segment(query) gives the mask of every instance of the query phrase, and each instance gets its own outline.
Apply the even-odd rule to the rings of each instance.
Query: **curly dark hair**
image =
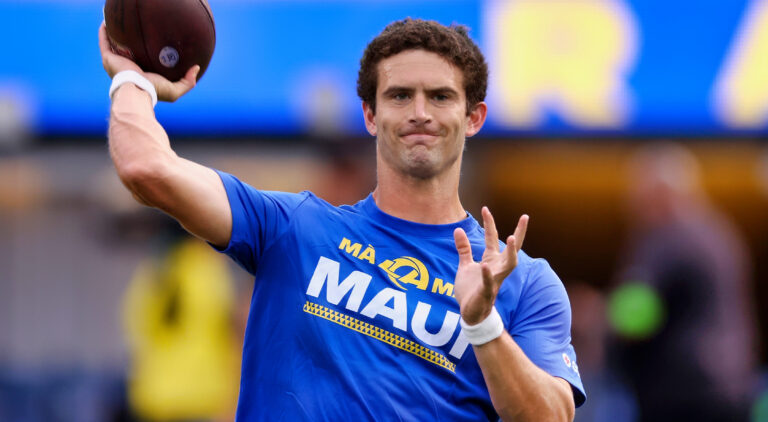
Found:
[[[467,27],[455,24],[448,27],[434,21],[407,18],[390,24],[368,44],[361,58],[357,84],[357,91],[359,98],[368,103],[375,114],[376,106],[376,92],[378,81],[378,65],[382,60],[407,50],[422,50],[435,53],[459,68],[463,74],[463,80],[467,101],[467,115],[473,110],[475,105],[484,100],[486,95],[488,75],[488,68],[483,55],[479,48],[469,36]]]

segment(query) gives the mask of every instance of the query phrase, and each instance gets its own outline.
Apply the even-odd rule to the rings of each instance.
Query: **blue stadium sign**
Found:
[[[408,16],[467,24],[487,54],[491,71],[489,94],[490,116],[484,134],[493,136],[614,134],[623,135],[768,134],[768,0],[677,1],[561,0],[414,1],[210,0],[217,26],[217,46],[208,72],[194,91],[174,105],[160,104],[157,115],[173,135],[299,135],[314,132],[364,134],[360,105],[355,93],[358,60],[366,43],[390,21]],[[103,0],[0,0],[0,37],[9,44],[0,60],[0,127],[20,122],[37,135],[98,135],[106,132],[108,79],[101,68],[96,36]]]

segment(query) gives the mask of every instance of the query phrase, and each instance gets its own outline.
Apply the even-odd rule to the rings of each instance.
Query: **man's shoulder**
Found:
[[[339,206],[335,206],[331,204],[311,191],[307,190],[296,192],[258,188],[232,174],[220,170],[214,169],[219,175],[230,197],[244,195],[250,197],[260,197],[263,199],[292,208],[301,208],[320,212],[337,213],[343,209],[348,210],[354,207],[345,205]]]
[[[518,264],[515,270],[519,270],[528,277],[550,272],[554,275],[554,272],[546,259],[542,258],[535,258],[528,255],[522,248],[518,253]]]
[[[523,291],[528,291],[528,293],[539,292],[546,290],[552,293],[557,293],[552,290],[559,290],[563,288],[563,283],[559,277],[546,259],[542,258],[534,258],[530,256],[522,250],[518,252],[518,265],[515,270],[519,282]]]

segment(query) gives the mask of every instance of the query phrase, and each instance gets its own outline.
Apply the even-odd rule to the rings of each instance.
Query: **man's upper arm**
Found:
[[[295,193],[258,190],[230,174],[216,170],[217,176],[223,184],[230,211],[231,225],[229,240],[225,247],[221,246],[217,249],[229,256],[250,273],[255,274],[264,252],[269,249],[271,245],[280,240],[284,234],[290,230],[291,224],[299,208],[312,196],[309,192]]]

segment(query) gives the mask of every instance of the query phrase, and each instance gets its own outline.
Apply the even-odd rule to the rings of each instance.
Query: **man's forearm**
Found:
[[[574,404],[570,387],[565,380],[554,377],[537,367],[524,353],[508,333],[504,332],[499,338],[479,346],[473,346],[494,406],[503,420],[526,421],[572,421],[574,416]]]
[[[166,161],[175,156],[171,149],[169,140],[163,129],[155,119],[150,97],[146,92],[131,84],[125,84],[115,92],[111,111],[109,130],[109,142],[110,154],[120,178],[133,194],[145,204],[152,205],[148,197],[149,192],[142,192],[141,184],[148,179],[162,178],[162,170]]]

